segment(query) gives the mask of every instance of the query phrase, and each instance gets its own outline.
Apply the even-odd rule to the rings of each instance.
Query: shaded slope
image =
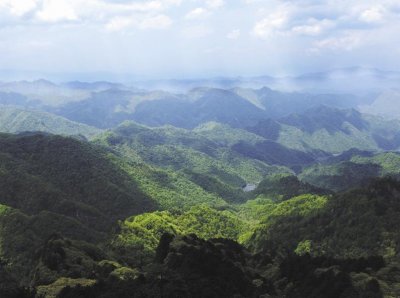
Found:
[[[23,136],[1,135],[0,140],[1,175],[0,196],[1,203],[20,209],[30,214],[35,214],[41,211],[46,210],[65,215],[75,218],[87,224],[93,224],[100,229],[108,226],[118,218],[123,218],[129,215],[152,209],[156,206],[153,201],[139,190],[136,182],[108,159],[106,152],[86,143],[69,138],[39,135]]]

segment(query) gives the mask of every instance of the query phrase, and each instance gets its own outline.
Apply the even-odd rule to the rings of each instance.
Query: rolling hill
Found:
[[[340,153],[348,150],[354,148],[362,150],[396,150],[400,145],[399,138],[400,122],[393,120],[387,120],[380,117],[364,114],[362,114],[354,109],[341,109],[325,106],[319,106],[308,110],[300,114],[294,114],[272,121],[261,121],[257,125],[246,128],[250,131],[266,138],[271,139],[288,148],[304,151],[321,150],[330,153]]]
[[[97,134],[102,133],[100,129],[83,124],[71,121],[62,117],[52,114],[35,110],[18,108],[13,106],[0,106],[0,132],[7,133],[36,132],[43,132],[61,135],[82,136],[90,139]]]

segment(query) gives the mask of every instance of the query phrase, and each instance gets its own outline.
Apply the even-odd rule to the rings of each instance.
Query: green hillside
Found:
[[[16,134],[0,134],[0,296],[29,298],[132,297],[132,292],[139,297],[291,297],[295,298],[310,297],[398,297],[400,293],[399,227],[400,153],[381,151],[385,148],[396,148],[396,125],[348,110],[321,107],[296,115],[291,115],[276,121],[265,120],[244,130],[215,122],[206,122],[190,130],[171,126],[149,127],[132,122],[125,122],[117,127],[85,138],[33,132]],[[284,133],[293,144],[283,144]],[[29,121],[25,124],[34,127]]]
[[[102,252],[104,245],[113,238],[113,233],[118,227],[118,221],[134,215],[155,210],[170,209],[186,209],[202,203],[221,207],[227,204],[222,199],[205,191],[200,187],[179,174],[171,171],[160,170],[147,165],[126,161],[112,152],[86,142],[64,137],[35,134],[25,136],[2,134],[0,138],[0,212],[0,262],[8,267],[12,277],[20,281],[20,285],[52,283],[60,276],[89,278],[102,259],[114,259],[111,252]],[[56,252],[44,251],[42,257],[38,258],[38,253],[51,237],[52,248],[56,244]],[[55,267],[54,262],[63,264]]]
[[[340,109],[328,106],[318,106],[297,114],[292,114],[274,121],[261,121],[256,125],[247,128],[249,131],[274,141],[288,148],[304,151],[319,150],[337,154],[353,148],[364,150],[396,150],[400,145],[399,138],[400,122],[395,120],[388,120],[375,116],[362,114],[353,109]]]
[[[371,178],[378,177],[389,176],[398,177],[400,173],[399,167],[400,165],[400,154],[393,152],[389,152],[374,154],[364,154],[368,156],[360,155],[356,152],[343,161],[330,162],[313,165],[305,169],[299,176],[301,180],[322,188],[330,189],[334,191],[344,190],[360,186]]]
[[[235,201],[242,200],[244,195],[241,189],[248,183],[258,183],[266,174],[283,171],[288,173],[287,169],[268,165],[262,162],[239,154],[230,149],[230,143],[244,139],[256,143],[259,137],[242,131],[223,126],[215,133],[211,131],[197,133],[198,130],[191,131],[172,127],[150,128],[130,122],[126,122],[117,128],[107,132],[97,138],[95,142],[111,148],[130,160],[140,163],[145,163],[171,171],[178,172],[208,191],[224,198],[229,201]],[[231,141],[224,142],[224,138]]]
[[[101,133],[101,130],[87,125],[71,121],[59,116],[44,112],[8,106],[0,106],[0,132],[11,133],[30,132],[37,131],[61,135],[82,136],[87,138],[91,138],[100,133]]]
[[[270,250],[281,250],[286,252],[309,253],[313,255],[320,255],[342,258],[351,258],[373,256],[379,255],[389,259],[397,257],[398,246],[400,239],[397,227],[399,223],[399,182],[387,178],[371,182],[366,188],[353,190],[335,195],[329,198],[325,197],[306,196],[294,198],[279,204],[264,218],[261,225],[257,230],[252,241],[260,248]]]

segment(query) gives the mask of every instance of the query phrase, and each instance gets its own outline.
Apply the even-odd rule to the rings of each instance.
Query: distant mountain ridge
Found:
[[[388,120],[375,116],[363,114],[354,109],[342,109],[326,106],[317,106],[298,114],[294,114],[275,120],[268,120],[260,121],[257,125],[251,126],[246,129],[261,136],[275,141],[289,148],[305,151],[316,150],[321,150],[332,153],[339,153],[354,148],[362,150],[397,150],[400,146],[400,121],[396,120]]]
[[[76,136],[81,136],[91,138],[100,133],[100,129],[83,124],[71,121],[65,118],[45,112],[29,109],[25,109],[17,107],[0,105],[0,132],[10,133],[33,132],[45,132],[54,134]]]

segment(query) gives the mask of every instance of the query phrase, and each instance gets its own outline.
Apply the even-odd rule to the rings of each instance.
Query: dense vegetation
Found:
[[[26,83],[6,87],[24,89],[23,95],[1,92],[0,102],[43,109],[107,130],[103,131],[50,114],[12,107],[1,108],[0,125],[4,131],[24,133],[0,135],[0,297],[181,297],[400,297],[400,291],[400,203],[400,154],[386,151],[399,148],[400,126],[397,121],[388,121],[354,111],[314,105],[322,103],[350,108],[359,100],[349,95],[332,95],[286,94],[266,89],[236,89],[228,90],[201,88],[179,95],[162,92],[149,92],[102,82],[90,84],[75,82],[61,86],[40,80],[44,93],[33,96],[31,86]],[[46,100],[56,90],[71,90],[82,99],[49,106]],[[136,120],[151,126],[170,124],[162,127],[151,127],[125,120]]]
[[[371,178],[387,176],[398,177],[399,173],[400,157],[398,153],[392,152],[373,154],[370,152],[355,151],[350,151],[325,162],[320,164],[316,164],[304,169],[298,177],[304,181],[320,187],[336,191],[357,187],[363,185],[368,182]]]
[[[188,210],[182,213],[173,213],[166,211],[160,211],[138,215],[127,219],[120,223],[120,232],[113,241],[112,245],[120,257],[124,257],[129,262],[134,265],[142,264],[144,259],[152,260],[159,242],[163,234],[168,233],[172,235],[180,235],[195,234],[203,239],[218,238],[222,238],[238,240],[241,233],[245,231],[247,225],[237,215],[229,211],[219,211],[203,205],[199,205]]]
[[[173,127],[151,128],[140,125],[133,122],[126,122],[113,130],[107,132],[96,139],[96,143],[113,149],[126,158],[135,162],[148,164],[168,170],[177,172],[204,189],[231,202],[243,201],[244,193],[240,190],[248,183],[256,184],[267,174],[283,172],[289,172],[289,170],[279,166],[271,166],[261,161],[252,159],[233,150],[235,142],[249,141],[254,143],[260,140],[257,136],[241,130],[236,130],[226,126],[210,125],[190,131]]]

